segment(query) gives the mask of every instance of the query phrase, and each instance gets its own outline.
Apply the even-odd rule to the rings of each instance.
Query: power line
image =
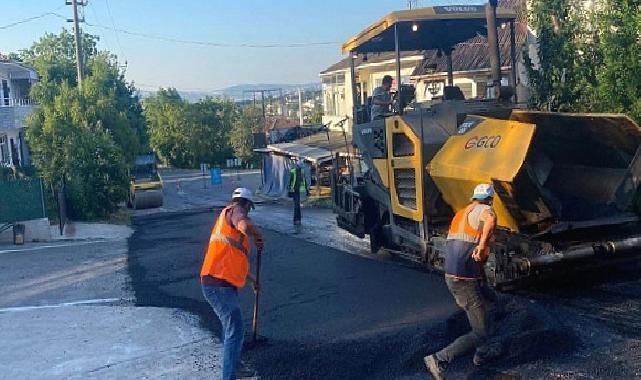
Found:
[[[30,22],[47,17],[48,16],[53,16],[62,19],[66,20],[66,17],[63,16],[59,14],[55,13],[55,11],[60,9],[60,8],[64,7],[64,5],[62,6],[57,8],[50,12],[43,13],[39,15],[16,21],[6,25],[0,26],[0,30],[4,30],[22,24]]]
[[[93,15],[94,15],[95,20],[99,23],[101,23],[99,19],[98,15],[95,9],[95,7],[93,7],[93,2],[88,2]],[[105,38],[105,42],[109,51],[112,51],[111,47],[108,41]]]
[[[340,43],[338,42],[312,42],[272,44],[255,44],[245,43],[235,44],[215,42],[191,40],[180,39],[171,37],[160,36],[146,33],[131,31],[119,28],[115,28],[102,25],[93,24],[86,22],[85,24],[93,27],[116,31],[124,34],[163,41],[168,42],[194,45],[216,47],[235,48],[233,47],[250,48],[294,48],[327,45],[335,45]]]
[[[124,51],[121,44],[118,31],[116,30],[116,26],[112,14],[109,3],[109,0],[105,0],[109,17],[111,21],[111,23],[115,33],[117,43],[121,54],[125,60],[126,63],[126,57],[124,57]]]
[[[147,33],[132,31],[120,28],[107,26],[103,25],[97,19],[97,23],[84,22],[85,25],[128,35],[157,40],[167,42],[183,44],[203,46],[229,48],[297,48],[330,45],[337,45],[341,42],[332,41],[310,42],[284,43],[263,44],[245,43],[234,44],[230,43],[204,41],[180,39],[176,38],[156,35]],[[65,6],[64,5],[49,12],[48,12],[11,23],[6,25],[0,26],[0,30],[4,30],[21,24],[30,22],[50,16],[53,16],[66,21],[69,19],[55,11]],[[118,35],[116,34],[118,43],[121,51],[122,52]]]

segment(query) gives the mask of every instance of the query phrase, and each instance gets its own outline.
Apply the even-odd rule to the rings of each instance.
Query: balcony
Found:
[[[35,104],[33,100],[29,98],[22,98],[18,99],[10,98],[3,98],[5,99],[0,99],[0,107],[19,107],[28,106],[26,107],[32,106]]]
[[[0,130],[7,129],[23,128],[26,127],[25,119],[33,110],[36,104],[30,99],[25,98],[21,99],[0,99]]]

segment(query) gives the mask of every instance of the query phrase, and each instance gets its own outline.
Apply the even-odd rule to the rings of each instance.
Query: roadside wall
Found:
[[[18,222],[21,224],[25,225],[25,242],[44,242],[52,240],[50,223],[47,217],[33,220]],[[0,233],[0,243],[13,243],[13,229],[9,229]]]

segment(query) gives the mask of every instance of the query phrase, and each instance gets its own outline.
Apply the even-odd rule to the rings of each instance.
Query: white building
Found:
[[[31,86],[37,79],[37,73],[33,68],[20,62],[0,56],[0,166],[26,166],[30,164],[29,152],[25,140],[26,117],[32,112],[34,105],[29,96]]]
[[[491,89],[492,83],[488,48],[486,38],[478,36],[456,46],[452,54],[453,68],[453,84],[460,88],[466,99],[483,99],[493,96]],[[446,58],[436,50],[402,52],[400,57],[401,67],[401,83],[415,86],[416,102],[429,102],[435,97],[442,96],[447,76]],[[524,8],[524,0],[499,0],[499,6],[514,10],[519,15],[515,21],[516,57],[516,83],[511,83],[510,36],[510,29],[508,25],[500,25],[498,30],[501,60],[502,84],[515,86],[519,102],[524,102],[528,99],[526,70],[521,57],[524,43],[536,54],[535,46],[531,48],[531,36],[528,32]],[[323,124],[331,123],[330,128],[348,116],[346,126],[351,129],[352,122],[351,118],[353,105],[351,83],[350,56],[321,71],[323,103]],[[390,75],[396,82],[396,56],[394,52],[386,52],[377,54],[361,55],[354,59],[357,94],[355,96],[357,104],[366,104],[368,98],[376,87],[380,86],[383,76]]]

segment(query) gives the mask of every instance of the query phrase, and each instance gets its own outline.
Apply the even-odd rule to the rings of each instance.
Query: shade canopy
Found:
[[[457,44],[470,39],[478,35],[487,35],[487,25],[484,5],[461,5],[459,6],[441,6],[420,8],[393,12],[348,40],[342,46],[342,53],[371,53],[395,51],[395,28],[399,34],[399,51],[405,51],[438,49],[448,52]],[[497,8],[497,23],[501,23],[516,20],[516,12],[503,8]]]

